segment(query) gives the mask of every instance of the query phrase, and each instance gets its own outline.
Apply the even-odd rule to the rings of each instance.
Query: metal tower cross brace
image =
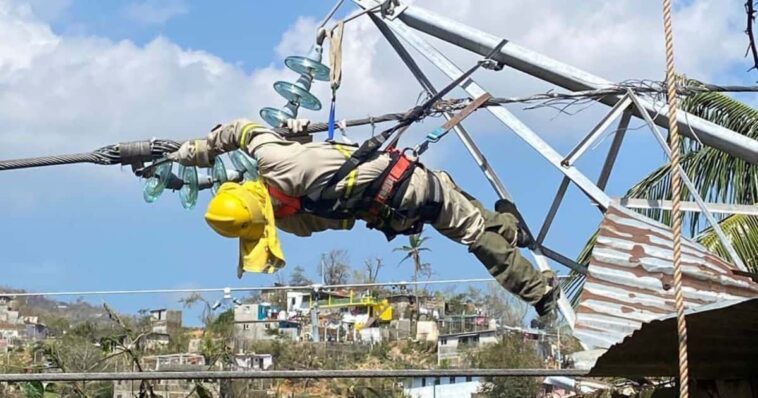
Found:
[[[420,37],[405,27],[402,22],[396,19],[392,21],[381,21],[374,16],[374,20],[380,28],[385,22],[394,32],[382,28],[382,33],[385,35],[426,90],[434,90],[429,81],[423,74],[407,52],[393,35],[393,32],[403,38],[453,80],[464,73],[441,53]],[[488,164],[475,143],[465,131],[456,129],[456,132],[463,141],[469,151],[482,169],[500,197],[511,199],[502,183]],[[549,149],[548,145],[503,107],[490,107],[489,110],[504,123],[508,126],[517,125],[513,130],[521,129],[528,138],[537,141]],[[599,204],[604,207],[610,203],[610,198],[597,188],[575,168],[566,169],[577,178],[587,183],[587,188],[597,196]],[[561,295],[559,302],[559,308],[568,324],[572,326],[575,322],[575,314],[565,295]],[[551,270],[542,247],[531,250],[539,270]],[[470,78],[460,85],[473,97],[478,97],[487,93]],[[553,151],[551,158],[558,163],[560,155]],[[363,8],[371,8],[372,4],[365,5],[366,1],[358,1]],[[564,260],[565,256],[556,261]]]
[[[575,67],[558,61],[509,41],[492,59],[542,80],[572,91],[593,90],[611,86],[611,82]],[[483,55],[488,53],[503,39],[417,6],[408,6],[402,8],[398,8],[392,18],[401,21],[409,27],[473,52]],[[683,134],[753,164],[758,164],[758,141],[750,138],[686,112],[679,112],[678,121]],[[668,108],[664,106],[660,110],[650,101],[640,99],[640,104],[654,119],[655,124],[662,127],[667,127]],[[599,101],[608,105],[615,105],[619,100],[619,96],[606,96]],[[362,5],[369,4],[372,0],[353,0]]]
[[[503,106],[488,107],[487,110],[534,149],[564,175],[560,186],[537,237],[537,248],[532,251],[537,265],[541,270],[549,269],[546,257],[581,273],[586,273],[586,268],[563,255],[542,245],[570,183],[574,183],[602,211],[617,200],[609,197],[604,191],[632,116],[637,115],[644,119],[665,150],[665,141],[655,125],[666,122],[666,110],[655,109],[652,104],[630,92],[622,96],[605,98],[602,102],[613,106],[611,110],[567,156],[561,155],[533,131]],[[452,80],[462,75],[462,70],[429,43],[411,29],[414,28],[459,46],[481,54],[490,52],[500,39],[419,8],[405,6],[396,10],[395,14],[384,18],[368,14],[425,90],[431,94],[437,93],[435,88],[397,38],[399,36]],[[494,58],[503,63],[547,81],[574,90],[598,88],[612,84],[603,79],[509,43]],[[702,142],[753,163],[758,162],[758,142],[691,115],[683,114],[683,119]],[[703,212],[738,268],[745,270],[743,263],[711,214],[711,210],[722,212],[758,213],[757,206],[705,204],[692,183],[680,168],[684,180],[696,202],[689,208]],[[596,143],[619,116],[621,118],[597,183],[593,182],[574,166],[575,161]],[[511,199],[504,185],[466,130],[460,124],[455,131],[499,197]],[[487,92],[469,77],[459,85],[474,99]],[[573,329],[576,314],[563,296],[559,308]],[[365,10],[377,6],[376,0],[353,0]],[[625,201],[637,207],[644,206],[633,201]]]

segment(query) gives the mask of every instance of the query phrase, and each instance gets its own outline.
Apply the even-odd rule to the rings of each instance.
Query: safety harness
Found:
[[[425,223],[434,223],[439,216],[442,205],[442,191],[440,183],[436,176],[430,172],[425,173],[428,179],[428,193],[422,205],[412,209],[401,209],[401,203],[416,167],[424,167],[417,162],[416,157],[410,158],[396,148],[399,138],[411,124],[424,117],[434,105],[454,88],[465,81],[480,67],[492,63],[491,57],[503,47],[507,41],[503,40],[484,58],[422,104],[413,108],[394,126],[364,141],[360,147],[347,157],[346,161],[332,176],[316,197],[305,195],[301,197],[291,197],[273,187],[269,187],[270,194],[281,203],[275,216],[282,217],[303,212],[330,219],[351,219],[360,214],[368,221],[368,227],[380,230],[391,240],[399,234],[408,235],[420,233]],[[342,198],[324,198],[323,193],[332,189],[340,182],[357,172],[358,167],[375,156],[385,142],[394,135],[383,152],[389,154],[391,162],[384,172],[369,185],[358,200],[350,197],[351,187],[349,183]],[[435,139],[439,140],[442,134],[455,126],[490,98],[484,96],[477,99],[466,109],[443,126],[443,131],[435,131]],[[416,220],[408,229],[396,231],[391,225],[407,225],[409,220]],[[330,124],[334,123],[331,117]]]
[[[305,195],[298,197],[293,197],[270,185],[268,187],[270,194],[279,204],[275,212],[275,217],[285,217],[301,213],[309,213],[320,217],[339,220],[353,219],[357,215],[366,220],[368,227],[382,231],[390,241],[397,235],[407,235],[420,233],[424,224],[436,221],[442,207],[442,191],[439,180],[431,173],[427,173],[428,192],[427,197],[423,204],[417,208],[401,209],[401,202],[409,186],[411,177],[416,167],[424,167],[398,150],[393,149],[386,152],[390,157],[390,162],[387,168],[365,188],[360,197],[356,198],[351,197],[357,168],[348,173],[348,180],[342,196],[336,199],[324,198],[322,193],[332,188],[342,180],[329,181],[316,197]],[[393,228],[393,221],[400,225],[407,225],[407,220],[415,220],[409,228],[399,231]]]

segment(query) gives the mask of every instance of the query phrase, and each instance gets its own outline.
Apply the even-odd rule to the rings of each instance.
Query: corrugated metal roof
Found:
[[[686,318],[688,330],[688,351],[690,378],[704,380],[737,379],[754,377],[758,370],[755,366],[758,361],[758,346],[753,342],[758,331],[758,299],[746,299],[748,300],[723,302],[696,308],[688,311]],[[676,319],[673,314],[664,318],[647,323],[621,342],[613,346],[597,360],[590,373],[591,376],[617,376],[634,377],[657,376],[677,376],[678,370]]]
[[[574,335],[590,348],[608,348],[640,328],[642,324],[674,313],[674,300],[672,254],[673,245],[671,229],[635,212],[613,204],[607,211],[601,224],[584,287],[576,311],[577,317]],[[684,240],[682,258],[685,306],[689,308],[730,300],[758,297],[758,285],[748,277],[735,275],[732,271],[734,267],[695,242]]]

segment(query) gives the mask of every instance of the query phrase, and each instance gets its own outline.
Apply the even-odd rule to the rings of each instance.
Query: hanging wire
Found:
[[[600,89],[574,92],[549,92],[522,97],[496,97],[483,104],[482,107],[497,106],[516,103],[533,104],[525,109],[536,109],[542,107],[554,108],[562,112],[569,106],[582,105],[610,96],[623,95],[630,90],[637,94],[645,94],[655,99],[663,96],[666,91],[664,82],[648,80],[630,80]],[[49,156],[33,158],[9,160],[0,160],[0,171],[25,168],[78,163],[89,163],[105,165],[122,164],[130,164],[121,155],[119,145],[107,146],[88,153]],[[758,86],[725,86],[712,84],[687,82],[673,88],[676,95],[685,96],[708,92],[758,92]],[[420,120],[426,117],[461,110],[472,101],[469,97],[438,101],[427,113],[421,116]],[[407,111],[345,121],[346,127],[353,127],[402,120]],[[160,139],[150,141],[152,159],[156,160],[178,149],[181,143],[173,140]],[[287,128],[273,128],[274,131],[288,138],[296,139],[328,130],[328,123],[309,123],[302,133],[293,134]]]

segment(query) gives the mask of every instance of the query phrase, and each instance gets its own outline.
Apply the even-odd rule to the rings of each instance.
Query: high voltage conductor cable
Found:
[[[310,291],[314,290],[358,288],[424,285],[434,285],[468,283],[478,283],[497,282],[492,278],[476,278],[472,279],[458,279],[423,281],[398,281],[392,282],[358,283],[324,285],[316,284],[301,286],[279,286],[245,287],[201,288],[152,289],[118,290],[67,291],[49,292],[0,292],[0,296],[11,297],[69,296],[123,295],[152,294],[195,293],[219,293],[269,291]]]
[[[130,165],[162,159],[167,153],[176,151],[182,142],[166,139],[156,139],[121,143],[106,146],[87,153],[57,155],[22,159],[0,160],[0,171],[27,168],[83,163],[106,165]],[[607,96],[624,95],[630,90],[638,94],[663,95],[666,91],[664,82],[637,80],[631,80],[600,89],[574,92],[548,92],[522,97],[499,97],[491,99],[481,106],[486,107],[519,103],[542,103],[546,106],[553,106],[562,101],[595,101]],[[726,86],[702,83],[689,83],[675,87],[674,94],[686,96],[710,92],[758,92],[758,86]],[[473,100],[469,98],[439,100],[422,118],[463,109]],[[401,120],[408,113],[406,112],[391,113],[344,121],[347,128]],[[304,132],[296,134],[285,128],[272,129],[287,138],[300,138],[313,134],[328,131],[328,122],[315,122],[308,125]],[[530,107],[534,108],[542,106],[538,104]]]

